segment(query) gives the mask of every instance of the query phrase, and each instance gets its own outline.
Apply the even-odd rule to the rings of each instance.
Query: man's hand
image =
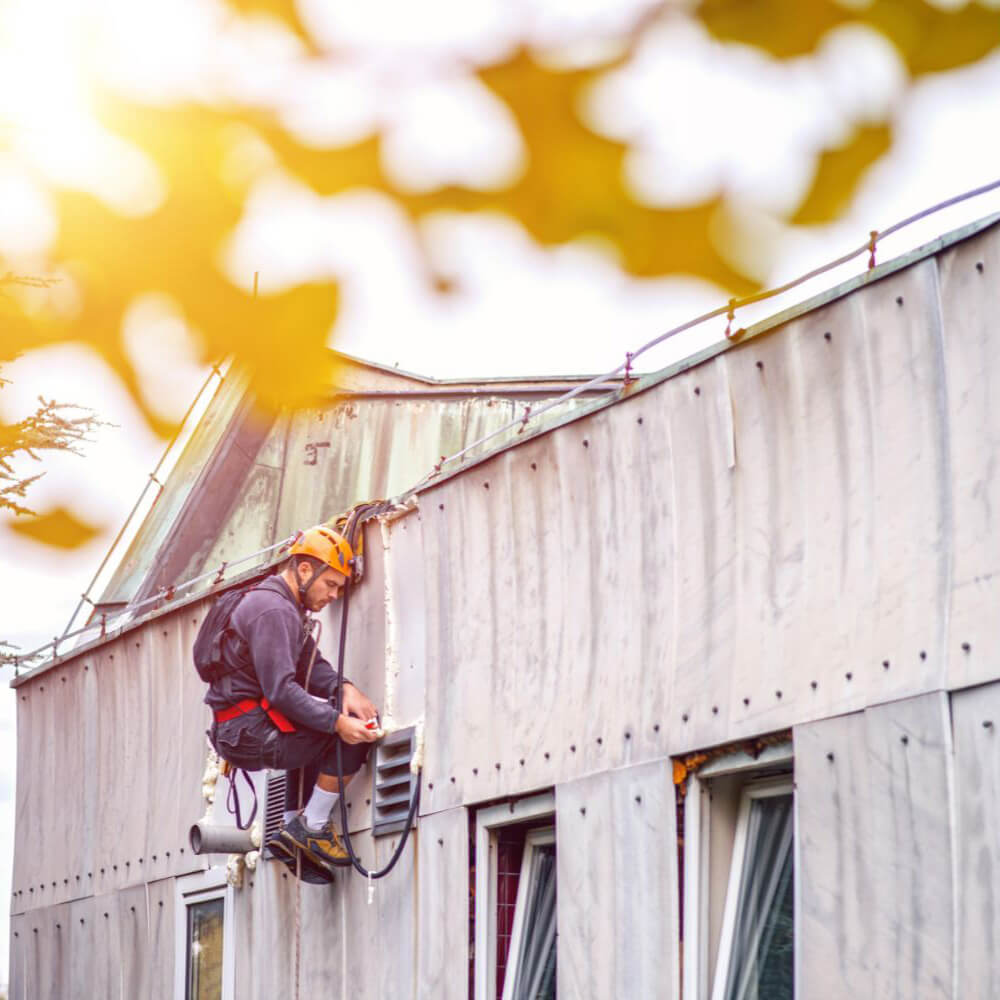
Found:
[[[343,690],[343,704],[341,708],[342,713],[359,719],[366,723],[370,720],[377,717],[377,709],[367,696],[352,684],[345,683]]]
[[[364,742],[374,742],[378,737],[377,731],[373,729],[369,730],[363,720],[350,716],[342,712],[338,716],[335,729],[336,734],[347,744],[356,744]]]

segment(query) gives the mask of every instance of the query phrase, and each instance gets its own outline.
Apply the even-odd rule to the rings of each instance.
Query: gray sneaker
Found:
[[[328,868],[345,867],[351,864],[350,858],[340,838],[329,820],[320,830],[315,830],[308,825],[302,816],[298,814],[277,835],[291,855],[297,847],[314,861]]]
[[[311,884],[330,884],[334,878],[333,870],[326,864],[320,865],[307,853],[297,848],[291,848],[281,839],[282,829],[268,841],[266,846],[272,853],[275,859],[281,861],[289,870],[293,876],[300,877],[302,881]]]

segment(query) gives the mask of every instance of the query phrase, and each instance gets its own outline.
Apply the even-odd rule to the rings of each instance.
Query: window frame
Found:
[[[726,984],[730,967],[738,903],[748,843],[749,818],[753,800],[791,795],[793,824],[792,845],[792,860],[794,872],[797,838],[794,784],[789,777],[781,776],[748,783],[742,790],[731,860],[720,939],[713,980],[712,1000],[724,1000]],[[794,937],[798,939],[798,906],[795,905]]]
[[[532,886],[532,879],[539,856],[539,847],[557,844],[555,825],[527,831],[519,879],[514,921],[511,933],[502,1000],[513,1000],[513,992],[519,971],[522,955],[522,941],[527,903]],[[552,934],[554,940],[556,929],[553,925]]]
[[[234,906],[234,893],[227,881],[225,868],[215,867],[196,874],[175,879],[175,955],[174,1000],[186,1000],[188,969],[188,938],[189,908],[193,905],[221,898],[224,902],[223,915],[222,1000],[235,1000],[235,936],[233,932]]]
[[[556,823],[555,796],[553,791],[481,809],[476,812],[475,960],[474,993],[475,1000],[496,1000],[497,876],[497,831],[502,827],[537,820],[551,819],[551,843],[556,841]],[[522,922],[521,896],[524,884],[523,878],[519,883],[517,905],[510,946],[513,953],[515,940],[514,933],[520,934]],[[508,964],[505,985],[512,981],[511,968]],[[524,858],[522,858],[522,875],[524,871]],[[526,842],[525,857],[529,853]]]
[[[725,978],[730,962],[738,895],[746,850],[750,805],[753,798],[789,794],[793,796],[793,830],[792,861],[795,872],[801,871],[797,799],[795,792],[793,745],[790,741],[765,748],[757,757],[738,751],[716,758],[688,776],[684,814],[684,884],[682,901],[684,917],[683,964],[683,996],[692,1000],[718,1000],[723,995]],[[710,787],[712,779],[737,775],[743,778],[729,867],[718,948],[713,968],[709,962],[711,887],[709,883],[711,862],[711,824]],[[801,880],[795,877],[793,890],[795,941],[801,941]],[[769,775],[769,770],[777,766],[792,766],[793,774]],[[800,949],[795,949],[794,982],[800,982]]]

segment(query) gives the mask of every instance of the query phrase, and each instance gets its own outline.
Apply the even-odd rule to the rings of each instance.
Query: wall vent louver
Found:
[[[265,846],[268,842],[277,832],[281,824],[284,811],[285,803],[286,771],[269,771],[266,778],[264,798],[264,828],[262,840],[262,858],[269,859],[276,855]]]
[[[415,748],[415,727],[410,727],[391,732],[374,747],[373,762],[372,829],[374,837],[398,833],[404,829],[418,777],[410,772],[410,767]]]

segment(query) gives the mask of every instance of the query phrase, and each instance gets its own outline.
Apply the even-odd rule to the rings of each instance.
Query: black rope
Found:
[[[342,741],[338,739],[336,746],[337,774],[340,791],[339,799],[342,831],[345,846],[354,869],[365,878],[378,879],[388,874],[398,862],[410,833],[419,803],[420,793],[420,772],[416,776],[416,785],[401,838],[391,858],[383,868],[374,872],[364,867],[354,851],[350,836],[342,758]],[[353,551],[357,551],[356,541],[365,521],[391,508],[390,503],[374,503],[359,506],[353,510],[344,529],[344,534]],[[338,710],[343,704],[344,667],[349,603],[351,582],[349,577],[344,586],[342,601],[341,623],[338,652],[337,686]]]
[[[230,765],[228,776],[229,786],[227,796],[227,811],[234,816],[238,829],[246,831],[250,828],[258,812],[258,798],[256,788],[247,770]],[[237,786],[237,777],[242,774],[251,791],[253,800],[253,806],[249,817],[245,824],[242,820],[239,797]]]

